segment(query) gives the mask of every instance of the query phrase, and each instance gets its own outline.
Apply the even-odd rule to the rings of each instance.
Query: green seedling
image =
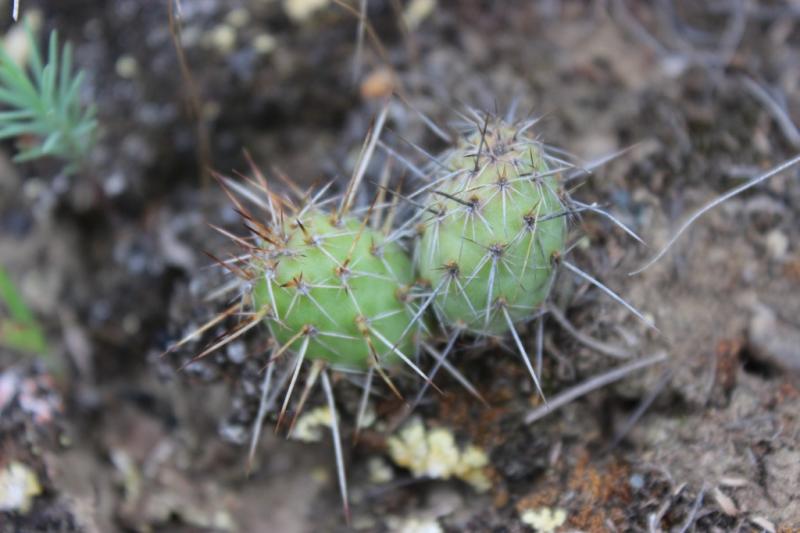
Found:
[[[27,31],[30,49],[30,56],[27,66],[18,64],[0,45],[0,104],[7,109],[0,112],[0,139],[14,138],[23,139],[26,146],[13,159],[19,163],[45,157],[56,157],[66,161],[65,172],[70,173],[77,170],[94,144],[94,136],[97,125],[94,108],[84,106],[79,99],[84,80],[84,72],[74,73],[72,65],[72,49],[69,43],[60,48],[56,31],[50,33],[47,56],[44,62],[32,31],[28,26]]]
[[[27,352],[43,355],[47,354],[47,346],[41,328],[32,313],[23,300],[17,289],[4,269],[0,266],[0,307],[5,307],[8,313],[7,317],[0,317],[0,345]]]

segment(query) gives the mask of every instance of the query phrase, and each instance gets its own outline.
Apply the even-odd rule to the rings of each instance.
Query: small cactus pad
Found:
[[[368,227],[356,218],[345,216],[340,219],[313,208],[295,217],[288,217],[273,231],[270,243],[262,243],[263,251],[251,265],[259,275],[255,281],[253,294],[256,310],[268,309],[267,320],[274,336],[279,343],[295,351],[305,343],[305,357],[314,360],[323,360],[340,367],[363,369],[377,361],[384,365],[394,362],[397,353],[412,354],[416,330],[411,323],[414,313],[405,300],[405,295],[414,278],[411,261],[397,244],[387,241],[384,235]]]
[[[558,195],[557,168],[551,169],[543,145],[506,124],[488,119],[484,127],[469,134],[445,155],[431,179],[420,243],[415,256],[421,276],[430,282],[435,298],[432,305],[445,323],[489,335],[499,335],[508,331],[510,324],[529,318],[547,297],[555,256],[564,249],[566,234],[564,209]]]

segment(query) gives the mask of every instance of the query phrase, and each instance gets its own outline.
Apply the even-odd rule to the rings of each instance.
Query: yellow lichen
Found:
[[[565,510],[558,508],[541,507],[536,509],[527,509],[522,512],[520,516],[521,521],[535,530],[542,533],[551,533],[566,522],[567,515]]]
[[[397,465],[407,468],[417,477],[425,477],[437,479],[449,479],[453,477],[465,481],[480,491],[489,490],[491,484],[484,470],[488,463],[488,459],[484,451],[472,444],[461,451],[457,445],[453,433],[447,428],[437,428],[427,431],[420,418],[414,418],[402,428],[398,435],[389,438],[387,442],[390,456]]]
[[[369,478],[372,483],[386,483],[392,480],[394,476],[391,466],[381,457],[371,457],[368,463]]]
[[[305,442],[316,442],[322,439],[322,429],[330,427],[332,418],[328,407],[318,407],[307,412],[299,417],[290,436],[293,440],[299,440]]]
[[[481,492],[488,491],[491,487],[491,483],[484,470],[488,463],[488,458],[485,452],[481,449],[473,445],[469,445],[464,451],[461,456],[461,460],[456,475],[474,487]]]
[[[26,514],[31,508],[34,497],[42,493],[42,488],[34,471],[24,464],[19,462],[12,462],[0,471],[0,511],[14,511]]]
[[[461,455],[456,445],[454,435],[447,430],[442,428],[437,428],[428,432],[428,455],[425,462],[426,468],[425,474],[429,477],[434,478],[447,478],[457,470],[461,459]]]

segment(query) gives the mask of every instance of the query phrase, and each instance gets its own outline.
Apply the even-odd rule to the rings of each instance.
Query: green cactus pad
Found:
[[[337,221],[332,215],[313,209],[297,218],[287,218],[281,227],[272,232],[277,237],[270,243],[262,243],[263,253],[251,265],[259,275],[253,289],[255,309],[268,309],[267,320],[274,336],[279,343],[295,350],[307,341],[305,357],[314,360],[324,360],[336,366],[364,370],[376,357],[383,366],[393,363],[397,357],[396,352],[412,355],[416,328],[411,323],[414,313],[405,300],[408,288],[414,280],[411,262],[401,248],[355,218],[345,217]]]
[[[499,335],[508,331],[510,324],[530,318],[547,296],[556,255],[564,250],[566,234],[564,209],[558,195],[557,173],[549,169],[542,144],[526,138],[504,123],[488,123],[484,132],[475,130],[442,158],[443,166],[431,178],[432,187],[426,202],[427,212],[416,257],[420,274],[429,281],[436,296],[433,303],[438,314],[445,323],[489,335]]]

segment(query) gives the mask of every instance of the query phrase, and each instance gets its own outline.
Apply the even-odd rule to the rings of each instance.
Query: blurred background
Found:
[[[465,107],[521,118],[541,116],[534,135],[588,162],[631,148],[596,170],[574,194],[581,201],[598,203],[642,236],[649,246],[638,245],[607,219],[586,216],[576,227],[575,261],[654,320],[661,333],[652,332],[597,290],[567,275],[554,296],[576,330],[640,356],[665,351],[669,361],[595,392],[530,425],[523,421],[538,399],[516,356],[499,344],[458,350],[458,366],[492,405],[487,409],[445,377],[446,396],[429,395],[415,419],[425,428],[446,428],[459,446],[475,446],[485,454],[484,483],[420,478],[394,463],[379,426],[347,453],[356,531],[734,531],[791,531],[800,526],[800,320],[800,188],[795,168],[727,202],[700,220],[656,266],[637,276],[626,275],[659,249],[693,209],[800,152],[800,4],[792,0],[628,1],[330,0],[98,0],[20,1],[20,23],[12,21],[12,1],[0,0],[1,42],[9,57],[29,62],[33,48],[21,22],[27,20],[33,40],[46,56],[52,29],[72,45],[73,70],[85,76],[75,99],[80,109],[95,108],[93,133],[69,148],[68,156],[13,160],[42,141],[34,132],[6,130],[0,150],[0,531],[200,531],[295,532],[344,530],[328,436],[312,435],[318,444],[289,441],[266,428],[251,476],[245,476],[246,447],[258,404],[265,329],[179,371],[204,343],[162,357],[169,345],[220,310],[205,298],[221,280],[204,250],[220,255],[231,246],[209,223],[242,233],[237,214],[209,171],[250,173],[244,149],[279,189],[281,173],[304,187],[333,178],[342,190],[373,118],[388,104],[387,127],[368,174],[375,181],[389,156],[424,165],[415,144],[434,154],[447,146],[425,121],[448,133]],[[544,376],[548,394],[564,391],[620,363],[577,342],[562,326],[546,322]],[[355,413],[359,390],[338,385],[344,415]],[[379,419],[399,407],[384,390],[375,407]]]

